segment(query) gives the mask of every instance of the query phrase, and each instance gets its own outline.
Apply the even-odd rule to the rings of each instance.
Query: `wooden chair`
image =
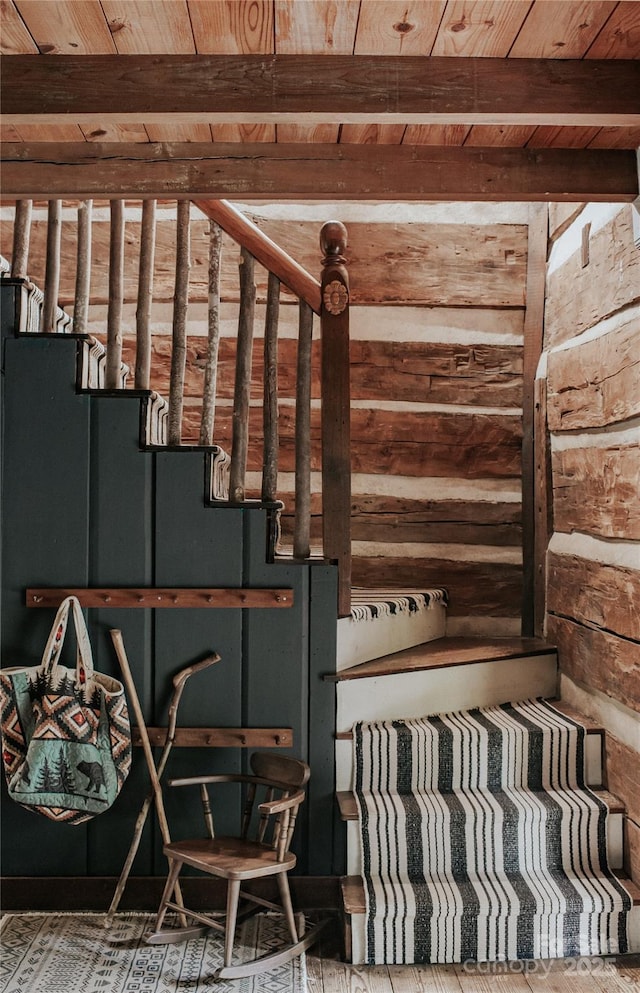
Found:
[[[304,788],[310,773],[308,765],[301,760],[266,752],[255,752],[250,759],[252,775],[224,774],[170,780],[170,787],[198,785],[200,789],[207,837],[168,843],[163,849],[169,861],[169,872],[156,919],[154,931],[145,937],[150,944],[180,941],[201,935],[211,929],[224,932],[224,965],[214,973],[214,979],[234,979],[265,971],[298,956],[314,942],[325,922],[321,922],[303,935],[298,934],[292,906],[287,874],[296,864],[296,857],[290,850],[298,809],[305,796]],[[292,942],[274,952],[240,965],[231,966],[235,927],[238,920],[256,912],[261,907],[284,911]],[[181,870],[185,864],[207,873],[227,880],[226,915],[217,918],[181,907],[171,899]],[[215,837],[208,785],[217,783],[239,783],[248,784],[240,837]],[[282,903],[275,903],[241,889],[242,882],[267,876],[276,876]],[[163,924],[168,908],[196,921],[199,925],[163,929]],[[240,897],[251,905],[238,913]]]

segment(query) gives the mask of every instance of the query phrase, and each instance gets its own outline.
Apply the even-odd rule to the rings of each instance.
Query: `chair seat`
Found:
[[[163,847],[167,857],[178,860],[210,874],[223,878],[240,880],[275,874],[288,871],[296,865],[296,856],[288,851],[283,860],[279,861],[272,847],[257,842],[222,836],[211,839],[190,839],[172,843]]]

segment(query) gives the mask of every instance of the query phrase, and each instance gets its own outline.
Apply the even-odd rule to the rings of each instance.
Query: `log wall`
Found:
[[[640,870],[640,811],[638,804],[640,753],[640,413],[640,253],[633,243],[631,208],[608,205],[565,205],[551,213],[551,248],[548,265],[545,328],[546,361],[541,364],[540,376],[546,375],[547,419],[550,432],[554,531],[547,556],[547,636],[558,645],[563,695],[607,726],[607,786],[627,804],[626,861],[636,879]]]
[[[354,585],[423,587],[442,584],[449,589],[452,633],[520,633],[521,585],[521,476],[523,341],[528,213],[525,207],[492,205],[360,206],[312,207],[273,205],[251,208],[251,219],[313,274],[320,272],[319,230],[332,210],[348,227],[351,288],[352,508]],[[197,441],[206,361],[208,222],[193,208],[183,441]],[[286,501],[282,538],[289,544],[292,535],[297,304],[283,287],[279,337],[279,495]],[[158,204],[155,265],[151,386],[166,396],[170,374],[175,228],[173,207]],[[238,246],[222,237],[220,337],[215,442],[230,449],[237,326]],[[267,273],[256,265],[257,304],[253,364],[247,495],[261,493],[263,336]],[[135,369],[135,317],[141,205],[130,203],[125,210],[124,361]],[[108,212],[95,203],[90,330],[101,332],[106,315],[108,238]],[[321,543],[319,323],[316,319],[313,346],[312,417],[312,544]],[[61,301],[73,300],[75,257],[74,207],[63,206]],[[35,205],[29,276],[39,280],[45,232],[45,216]],[[10,244],[10,221],[2,220],[3,245]]]

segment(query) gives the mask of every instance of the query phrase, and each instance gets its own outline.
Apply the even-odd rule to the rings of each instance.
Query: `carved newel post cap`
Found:
[[[324,256],[332,261],[336,261],[344,256],[347,245],[347,232],[346,228],[342,222],[335,220],[330,220],[323,225],[320,234],[320,246]]]

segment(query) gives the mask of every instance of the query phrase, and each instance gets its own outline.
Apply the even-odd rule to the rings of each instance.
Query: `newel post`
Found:
[[[351,506],[350,418],[349,291],[349,282],[345,254],[347,243],[347,230],[339,221],[329,221],[323,225],[320,236],[320,244],[323,253],[321,283],[321,389],[323,545],[325,557],[337,561],[339,569],[338,604],[338,616],[347,616],[350,612],[351,586],[351,545],[350,528]]]

